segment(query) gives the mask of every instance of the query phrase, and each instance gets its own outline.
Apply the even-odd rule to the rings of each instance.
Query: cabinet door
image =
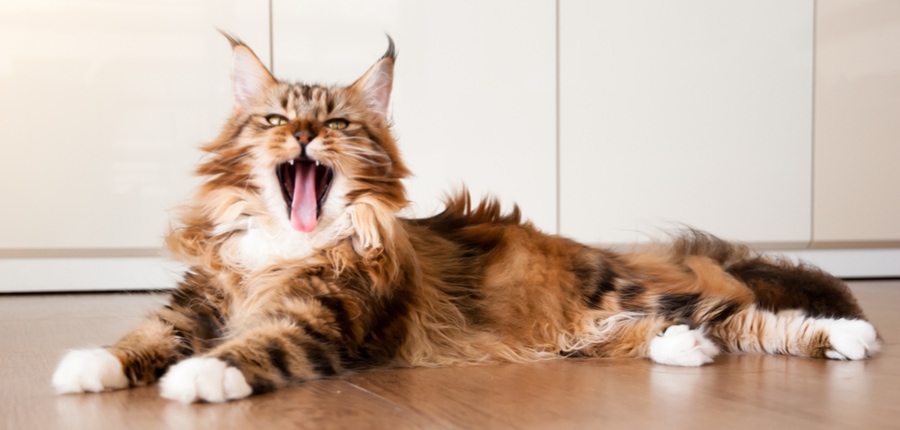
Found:
[[[677,228],[683,223],[727,238],[760,243],[805,244],[810,240],[811,198],[811,138],[813,2],[692,0],[688,1],[562,0],[560,4],[560,217],[562,233],[589,242],[638,242],[663,229]]]
[[[900,3],[866,0],[853,1],[819,0],[817,4],[816,40],[814,229],[813,238],[816,246],[831,246],[900,244],[900,121],[900,15]]]
[[[495,194],[509,207],[513,201],[520,205],[525,216],[547,231],[556,231],[555,2],[550,0],[534,1],[378,1],[364,0],[337,2],[274,0],[273,5],[273,38],[275,75],[282,78],[328,83],[352,83],[383,53],[387,45],[385,31],[395,39],[399,53],[392,102],[395,131],[402,153],[415,176],[407,181],[414,216],[432,214],[441,208],[441,197],[465,184],[477,196]]]
[[[189,194],[195,182],[191,176],[199,157],[197,146],[215,137],[231,111],[229,43],[214,30],[218,27],[237,32],[244,38],[262,47],[268,57],[268,5],[265,0],[145,1],[98,0],[31,0],[0,2],[0,154],[0,209],[0,254],[14,257],[87,256],[101,247],[110,255],[143,255],[155,254],[169,220],[168,211]]]

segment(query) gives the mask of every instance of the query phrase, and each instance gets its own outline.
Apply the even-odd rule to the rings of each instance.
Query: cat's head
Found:
[[[391,133],[388,112],[396,54],[390,37],[388,51],[357,80],[348,86],[324,86],[285,82],[274,78],[249,47],[229,36],[233,49],[233,113],[221,136],[202,148],[210,155],[197,171],[208,180],[201,191],[208,220],[218,232],[252,228],[245,225],[254,222],[268,229],[266,234],[280,236],[286,241],[307,237],[319,244],[355,235],[354,244],[357,249],[380,248],[386,220],[408,204],[401,178],[409,175]]]

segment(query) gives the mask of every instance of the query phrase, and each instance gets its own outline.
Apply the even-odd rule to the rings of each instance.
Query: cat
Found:
[[[386,53],[352,85],[327,87],[276,80],[246,44],[226,34],[233,49],[233,113],[219,136],[202,148],[208,154],[196,172],[205,180],[166,237],[167,250],[189,267],[166,305],[110,347],[68,351],[51,379],[58,393],[97,392],[159,382],[162,397],[187,403],[231,401],[300,382],[381,366],[416,366],[533,361],[566,357],[636,357],[667,365],[698,366],[710,363],[719,352],[771,353],[844,360],[867,359],[880,349],[879,337],[844,283],[816,268],[770,257],[699,231],[687,230],[667,241],[644,246],[632,252],[614,252],[543,233],[521,218],[518,208],[504,214],[493,198],[474,204],[465,190],[448,199],[443,213],[424,219],[405,219],[396,214],[408,204],[402,180],[410,174],[395,144],[388,112],[396,53],[392,39]]]

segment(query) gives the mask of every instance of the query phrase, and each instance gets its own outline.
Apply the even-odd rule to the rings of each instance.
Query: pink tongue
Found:
[[[315,229],[317,222],[316,179],[316,166],[311,163],[297,162],[294,192],[291,211],[291,221],[292,227],[296,230],[304,232],[310,232]]]

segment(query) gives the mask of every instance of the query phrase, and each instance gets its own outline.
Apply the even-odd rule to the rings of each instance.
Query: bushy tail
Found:
[[[784,258],[776,258],[757,253],[744,246],[727,242],[707,233],[694,230],[687,230],[673,241],[673,252],[676,258],[691,256],[701,256],[709,258],[721,265],[724,271],[744,284],[754,293],[757,307],[775,312],[791,309],[804,310],[810,317],[864,319],[863,312],[847,286],[840,280],[807,263],[795,263]]]

